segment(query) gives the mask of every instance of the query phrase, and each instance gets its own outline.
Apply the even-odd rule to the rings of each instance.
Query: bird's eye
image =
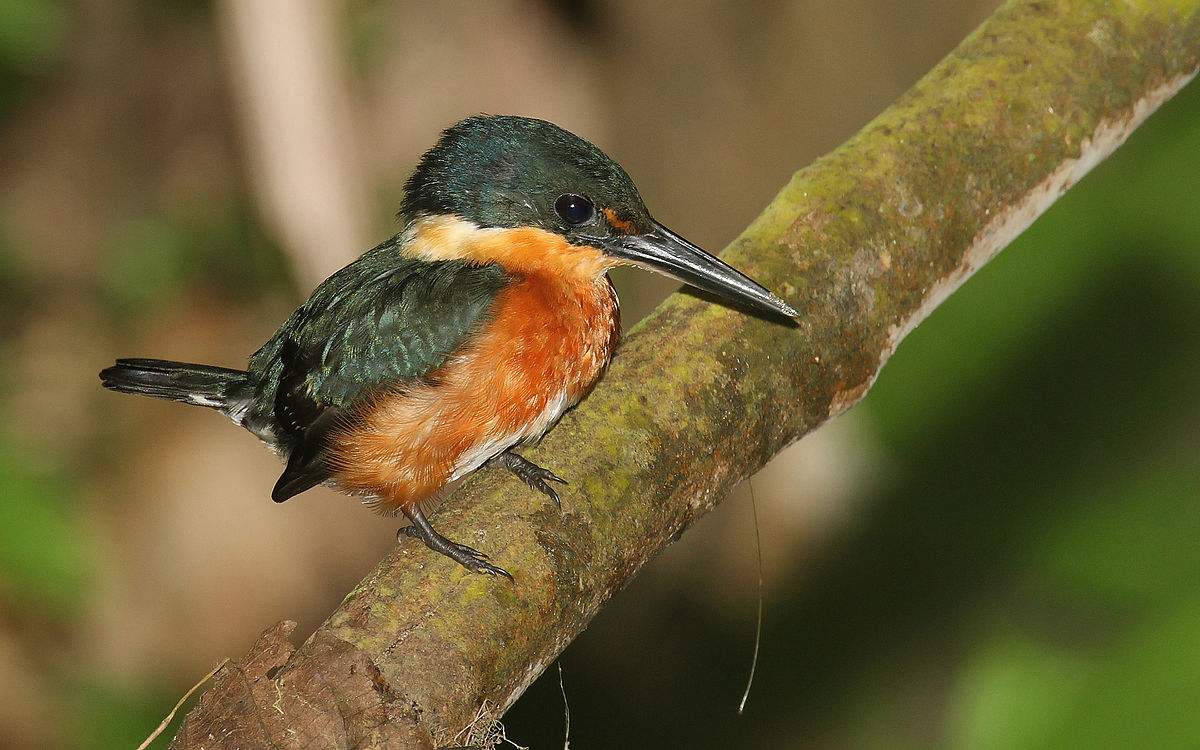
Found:
[[[554,207],[559,216],[569,224],[578,225],[590,221],[595,215],[594,205],[586,198],[577,194],[567,193],[558,197],[555,202]]]

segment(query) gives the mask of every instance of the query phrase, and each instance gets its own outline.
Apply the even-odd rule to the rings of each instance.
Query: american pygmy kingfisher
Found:
[[[795,318],[795,310],[766,289],[653,220],[628,174],[594,145],[546,121],[508,116],[477,116],[452,125],[423,157],[407,183],[399,217],[403,230],[325,280],[250,359],[246,370],[146,359],[121,359],[99,374],[105,388],[213,408],[256,435],[287,462],[271,496],[278,503],[322,483],[362,497],[382,513],[403,513],[412,524],[400,530],[476,572],[511,576],[473,548],[446,539],[431,527],[423,512],[443,488],[485,464],[503,467],[559,504],[552,482],[564,481],[512,451],[520,445],[538,439],[590,390],[608,364],[619,333],[618,300],[606,273],[616,265],[638,265],[761,311]]]

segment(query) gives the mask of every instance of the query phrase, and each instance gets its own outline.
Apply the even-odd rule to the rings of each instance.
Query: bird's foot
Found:
[[[505,570],[486,561],[488,555],[464,544],[451,541],[434,530],[420,509],[406,513],[414,525],[398,528],[397,537],[406,536],[422,541],[427,547],[457,562],[473,572],[491,575],[503,576],[513,581],[513,577]]]
[[[561,509],[561,502],[557,492],[548,482],[555,482],[567,485],[567,481],[559,477],[549,470],[541,467],[513,452],[507,450],[488,460],[487,465],[502,467],[510,471],[532,489],[544,493]]]

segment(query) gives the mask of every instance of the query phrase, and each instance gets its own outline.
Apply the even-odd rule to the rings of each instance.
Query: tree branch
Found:
[[[445,534],[486,550],[515,576],[515,584],[476,575],[410,541],[390,553],[299,650],[287,643],[287,623],[268,631],[236,667],[227,668],[185,721],[173,747],[428,746],[464,742],[471,722],[502,714],[640,566],[776,452],[861,399],[902,337],[1090,169],[1110,154],[1147,115],[1184,85],[1200,66],[1200,0],[1009,2],[902,98],[840,148],[798,173],[724,255],[802,310],[802,322],[792,327],[677,294],[631,333],[597,390],[528,455],[569,479],[561,513],[510,478],[486,469],[463,487],[436,521]]]

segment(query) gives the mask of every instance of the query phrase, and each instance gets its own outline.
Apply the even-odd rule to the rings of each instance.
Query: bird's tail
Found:
[[[115,365],[103,370],[100,375],[103,387],[119,392],[144,395],[213,408],[238,421],[239,416],[249,403],[251,392],[247,371],[203,365],[151,359],[118,359]]]

